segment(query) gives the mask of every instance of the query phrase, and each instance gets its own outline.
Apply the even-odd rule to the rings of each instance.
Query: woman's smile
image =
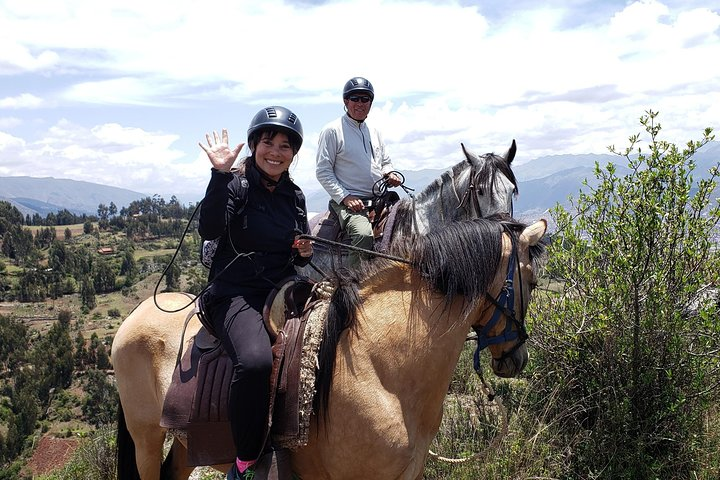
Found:
[[[286,134],[279,132],[273,136],[271,133],[265,132],[257,145],[255,152],[256,165],[261,170],[269,177],[274,180],[279,180],[282,174],[289,169],[295,153]]]

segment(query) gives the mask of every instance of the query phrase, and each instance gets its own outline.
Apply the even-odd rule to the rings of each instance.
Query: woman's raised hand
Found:
[[[199,145],[206,153],[214,168],[223,172],[229,172],[232,166],[235,162],[244,144],[241,143],[231,150],[229,146],[227,129],[222,129],[222,138],[219,139],[217,132],[213,131],[212,136],[206,134],[207,147],[200,142]]]

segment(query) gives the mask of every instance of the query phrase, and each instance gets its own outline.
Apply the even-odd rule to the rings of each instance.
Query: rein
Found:
[[[380,257],[412,265],[412,262],[408,259],[383,253],[378,251],[365,249],[330,240],[316,236],[307,234],[301,234],[298,238],[312,240],[319,243],[348,249],[349,250],[353,250],[373,256]],[[317,271],[327,278],[327,275],[315,266],[316,271]]]

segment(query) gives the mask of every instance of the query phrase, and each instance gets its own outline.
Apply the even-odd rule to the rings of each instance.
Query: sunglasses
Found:
[[[358,102],[367,103],[372,99],[368,96],[359,96],[355,95],[357,96],[352,96],[348,97],[349,100],[353,102]]]

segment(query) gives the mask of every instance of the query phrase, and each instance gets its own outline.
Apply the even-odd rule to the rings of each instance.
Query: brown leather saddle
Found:
[[[388,192],[382,197],[368,201],[369,217],[372,225],[375,242],[375,250],[385,252],[388,246],[396,212],[395,207],[400,198],[396,192]],[[333,209],[329,207],[326,211],[315,216],[309,222],[310,234],[317,237],[344,245],[350,245],[351,241],[348,234],[341,228],[340,221]],[[347,250],[337,246],[331,249],[335,255],[347,255]],[[322,252],[330,249],[318,242],[313,248]]]
[[[181,357],[173,373],[171,384],[166,395],[160,425],[186,437],[188,450],[188,464],[194,466],[230,463],[235,459],[234,446],[228,420],[228,408],[229,387],[232,374],[232,362],[217,340],[203,326],[192,340],[192,345]],[[263,315],[273,343],[273,367],[271,377],[271,392],[270,411],[265,433],[268,445],[273,444],[281,448],[301,445],[305,437],[311,408],[301,387],[300,375],[305,327],[308,316],[320,300],[314,299],[313,282],[302,276],[288,278],[268,296]],[[199,311],[197,304],[188,320]]]

